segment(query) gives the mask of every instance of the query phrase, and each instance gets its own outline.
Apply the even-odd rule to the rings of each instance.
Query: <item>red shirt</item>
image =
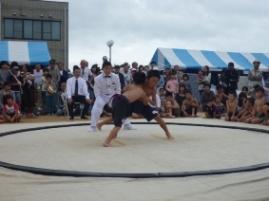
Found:
[[[14,103],[10,106],[7,104],[4,105],[3,112],[5,114],[9,114],[7,115],[13,114],[17,114],[15,113],[19,112],[19,106],[15,103]]]

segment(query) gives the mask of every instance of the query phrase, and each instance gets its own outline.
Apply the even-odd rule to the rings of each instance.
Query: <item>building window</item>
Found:
[[[21,20],[14,20],[13,24],[14,30],[13,29],[14,33],[14,37],[19,39],[23,38],[23,21]]]
[[[33,38],[33,24],[31,20],[24,20],[24,38],[29,38],[29,39]]]
[[[60,22],[52,22],[52,39],[55,40],[60,40],[61,36],[61,26]]]
[[[4,19],[4,37],[7,39],[18,39],[39,40],[61,40],[61,22],[55,21],[36,20],[22,19]]]
[[[4,33],[5,37],[13,37],[13,31],[14,33],[13,28],[13,20],[7,19],[6,19],[4,23]]]
[[[41,21],[33,21],[33,39],[36,40],[41,40],[42,38],[42,26]]]

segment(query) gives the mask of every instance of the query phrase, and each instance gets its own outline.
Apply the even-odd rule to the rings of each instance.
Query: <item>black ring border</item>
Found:
[[[195,171],[173,172],[164,172],[142,173],[127,173],[105,172],[76,171],[53,169],[37,168],[35,167],[18,165],[4,162],[0,160],[0,166],[7,169],[29,173],[38,175],[60,177],[97,177],[120,178],[160,178],[183,177],[202,176],[217,175],[230,174],[255,171],[266,169],[269,169],[269,162],[267,162],[246,166],[237,167],[233,168],[220,169],[206,170]],[[183,123],[179,123],[167,122],[166,125],[187,126],[207,127],[212,128],[221,128],[241,130],[255,132],[262,134],[269,134],[269,130],[257,128],[242,127],[236,126],[215,125],[209,124]],[[39,127],[29,128],[18,130],[4,132],[0,133],[0,138],[5,136],[32,131],[43,130],[48,129],[68,127],[83,126],[90,125],[87,123],[78,123],[76,124],[72,124],[56,125]],[[155,125],[158,123],[148,122],[132,122],[132,124],[141,125]]]

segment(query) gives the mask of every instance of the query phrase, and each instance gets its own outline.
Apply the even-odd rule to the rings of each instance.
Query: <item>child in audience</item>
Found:
[[[21,115],[18,104],[15,102],[13,97],[9,95],[6,98],[6,104],[4,104],[3,112],[4,120],[9,123],[12,123],[19,122],[21,118]]]
[[[188,91],[191,91],[191,85],[189,81],[189,75],[187,74],[183,74],[183,83]]]
[[[226,105],[227,113],[225,119],[227,121],[236,121],[237,109],[237,105],[236,94],[231,92],[230,92],[228,96],[228,100],[226,101]]]
[[[177,117],[180,115],[180,108],[179,106],[171,94],[166,94],[162,109],[163,112],[167,113],[167,109],[170,108],[170,103],[172,106],[172,116]]]
[[[180,83],[179,85],[179,89],[177,95],[176,93],[175,100],[176,100],[178,105],[179,105],[180,110],[181,110],[183,101],[184,101],[185,97],[186,88],[184,84]]]
[[[197,117],[197,113],[198,107],[199,106],[198,102],[192,95],[190,91],[186,91],[186,97],[184,101],[183,100],[182,108],[182,112],[183,116],[187,117],[194,116],[192,117]]]
[[[204,85],[203,91],[201,96],[201,100],[202,108],[205,113],[205,116],[208,118],[212,118],[214,117],[215,103],[215,97],[214,92],[210,90],[210,84],[206,83]]]
[[[227,98],[228,98],[226,94],[225,95],[223,86],[220,85],[216,87],[216,97],[217,99],[218,97],[223,104],[225,108]]]
[[[236,117],[237,117],[236,121],[241,122],[246,122],[247,119],[251,117],[253,110],[255,99],[252,97],[248,97],[244,104],[244,105]]]
[[[221,96],[216,96],[215,99],[215,103],[214,114],[214,118],[220,119],[223,115],[225,112],[225,106],[222,101],[223,99],[222,100]]]
[[[5,120],[3,115],[0,110],[0,123],[5,123]]]
[[[68,107],[67,106],[67,101],[66,86],[66,82],[62,82],[60,85],[60,89],[58,93],[57,94],[57,110],[56,114],[59,115],[63,115],[67,114]]]
[[[238,104],[239,110],[241,107],[242,109],[244,105],[247,100],[248,91],[248,87],[244,86],[243,88],[242,86],[242,89],[239,95],[238,100]]]
[[[173,105],[172,100],[168,99],[166,100],[165,100],[164,104],[164,108],[162,114],[161,112],[161,117],[168,118],[175,118],[175,116],[173,114]]]
[[[46,77],[46,86],[45,88],[47,92],[46,95],[46,103],[47,113],[51,115],[55,113],[56,109],[56,89],[57,89],[55,85],[55,84],[52,79],[52,75],[51,74],[47,74]]]
[[[264,93],[264,89],[261,87],[257,87],[255,90],[255,95],[256,101],[255,99],[254,108],[251,117],[246,120],[247,123],[257,124],[262,123],[266,120],[266,114],[264,112],[264,107],[266,104],[266,102]]]

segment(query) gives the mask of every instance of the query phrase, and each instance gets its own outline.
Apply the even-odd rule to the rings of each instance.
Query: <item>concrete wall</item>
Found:
[[[48,41],[48,45],[50,50],[51,57],[59,61],[64,62],[66,67],[68,66],[68,7],[68,2],[53,2],[37,0],[0,0],[1,4],[0,9],[1,7],[0,15],[2,19],[5,18],[31,19],[42,20],[48,20],[61,21],[61,41]],[[1,39],[3,39],[3,21],[1,22],[2,28],[1,35]]]

